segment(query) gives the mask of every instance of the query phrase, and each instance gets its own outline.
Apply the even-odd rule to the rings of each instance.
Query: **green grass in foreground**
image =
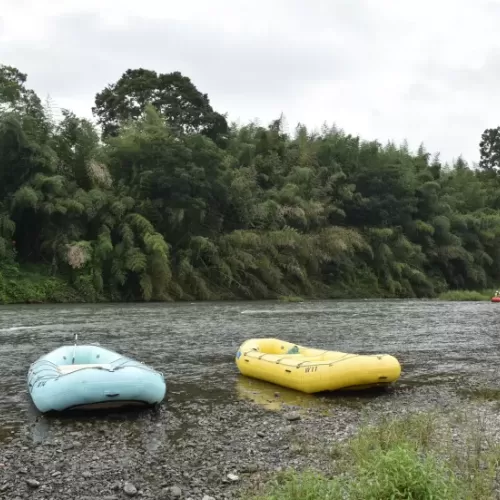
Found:
[[[486,434],[477,423],[467,425],[466,416],[455,420],[454,424],[463,426],[458,433],[439,423],[436,417],[424,413],[401,420],[386,420],[379,425],[365,427],[348,443],[337,446],[332,451],[333,479],[312,471],[298,472],[290,471],[279,474],[267,485],[265,490],[257,495],[245,497],[254,500],[371,500],[400,499],[423,500],[486,500],[496,498],[496,469],[500,460],[500,447],[489,441]]]
[[[489,301],[494,294],[494,290],[473,291],[467,290],[456,290],[454,291],[448,291],[443,293],[439,295],[438,299],[448,301]]]

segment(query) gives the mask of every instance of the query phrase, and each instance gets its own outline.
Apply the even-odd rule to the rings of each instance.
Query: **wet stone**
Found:
[[[40,486],[40,482],[38,480],[32,479],[27,479],[26,482],[28,485],[30,487],[34,489],[38,488]]]
[[[123,490],[125,494],[129,496],[133,496],[137,495],[138,492],[137,489],[134,484],[130,483],[131,482],[126,482],[124,485]]]
[[[173,486],[171,487],[166,489],[166,492],[168,496],[167,498],[175,499],[177,498],[181,498],[182,496],[182,489],[177,486]]]
[[[247,473],[253,473],[257,472],[259,468],[257,464],[250,463],[242,467],[242,472]]]

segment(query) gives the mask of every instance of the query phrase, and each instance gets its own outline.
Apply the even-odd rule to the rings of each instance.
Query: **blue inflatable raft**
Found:
[[[152,406],[161,403],[166,393],[166,384],[163,374],[142,363],[97,345],[78,345],[63,346],[41,357],[30,366],[27,379],[28,389],[35,406],[41,412],[81,409],[113,408],[133,405]]]

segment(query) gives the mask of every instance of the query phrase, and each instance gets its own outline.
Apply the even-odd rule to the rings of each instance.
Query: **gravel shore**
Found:
[[[35,421],[23,424],[9,435],[3,437],[0,449],[0,498],[7,500],[31,499],[58,500],[75,500],[139,498],[160,500],[177,498],[199,500],[240,498],[243,491],[260,486],[273,473],[289,467],[298,469],[311,467],[328,473],[333,462],[329,450],[332,445],[351,436],[362,422],[390,415],[396,416],[415,411],[448,410],[470,406],[472,411],[496,414],[487,404],[479,405],[458,396],[455,389],[444,385],[436,386],[407,387],[400,385],[381,394],[370,396],[320,398],[320,404],[289,405],[277,387],[275,393],[264,396],[257,390],[217,403],[176,400],[175,394],[169,396],[158,410],[149,410],[136,414],[94,415],[90,417],[63,418],[40,416]]]

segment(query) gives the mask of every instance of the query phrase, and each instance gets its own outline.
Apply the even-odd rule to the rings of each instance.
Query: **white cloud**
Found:
[[[58,105],[68,107],[80,115],[90,117],[95,94],[114,81],[128,68],[143,67],[161,72],[180,71],[191,78],[197,87],[208,94],[214,107],[220,112],[228,112],[230,120],[247,121],[258,117],[265,124],[283,112],[291,129],[299,122],[318,128],[325,121],[368,139],[407,141],[415,149],[422,140],[431,152],[441,151],[443,159],[451,160],[461,154],[469,161],[477,161],[480,135],[485,128],[500,124],[500,95],[496,90],[496,81],[500,73],[500,38],[495,34],[500,18],[500,1],[428,0],[398,2],[394,0],[260,0],[232,2],[228,0],[164,2],[158,0],[122,1],[3,0],[0,15],[0,63],[11,64],[28,74],[28,83],[43,98],[49,93]]]

